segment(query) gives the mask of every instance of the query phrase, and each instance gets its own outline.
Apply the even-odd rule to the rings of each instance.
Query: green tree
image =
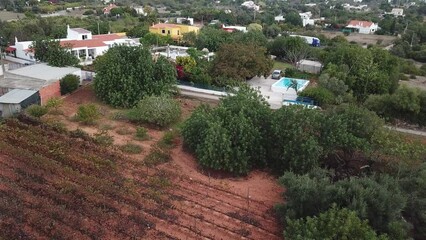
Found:
[[[265,137],[267,134],[269,126],[269,115],[270,111],[265,100],[255,91],[247,87],[243,87],[233,96],[228,96],[221,101],[218,107],[213,110],[205,106],[200,107],[194,113],[185,123],[182,129],[182,135],[184,139],[184,145],[190,150],[195,152],[199,161],[202,166],[214,169],[223,170],[238,174],[246,174],[252,167],[265,165],[267,150]]]
[[[294,26],[302,26],[303,24],[302,20],[298,13],[299,12],[293,11],[287,14],[286,14],[285,18],[285,22],[290,24]]]
[[[139,25],[132,28],[126,33],[127,36],[133,38],[141,38],[145,36],[145,35],[149,33],[149,29],[148,25],[142,24],[143,25]]]
[[[64,47],[61,46],[59,41],[55,40],[41,39],[33,42],[31,48],[34,52],[36,59],[43,62],[47,62],[50,66],[60,67],[73,66],[78,64],[79,60],[76,56],[71,53],[70,48]]]
[[[269,136],[269,164],[276,172],[281,174],[285,171],[291,171],[299,173],[304,173],[319,165],[319,161],[323,150],[319,142],[319,137],[317,132],[324,120],[323,116],[320,112],[296,106],[282,108],[272,113],[271,130]]]
[[[319,239],[326,240],[341,239],[366,240],[364,239],[375,240],[384,240],[388,239],[385,235],[378,236],[372,228],[368,224],[368,220],[361,220],[354,211],[351,211],[345,208],[339,209],[334,204],[330,209],[325,212],[319,214],[319,216],[307,217],[306,219],[288,220],[286,226],[284,233],[284,237],[287,239],[298,240],[314,240]]]
[[[406,218],[409,222],[413,224],[414,238],[417,239],[426,239],[426,229],[422,226],[425,226],[426,222],[426,165],[424,162],[421,166],[417,166],[413,169],[406,169],[402,172],[400,182],[402,190],[407,193],[408,199],[406,208],[404,210],[404,214]],[[425,155],[426,157],[426,153],[423,153],[423,159]]]
[[[248,25],[247,30],[250,31],[259,31],[261,32],[263,28],[260,24],[256,23],[252,23]]]
[[[299,37],[278,37],[273,41],[269,44],[268,49],[271,54],[276,56],[281,59],[283,59],[295,65],[299,61],[308,57],[311,53],[309,45],[305,41],[305,40]]]
[[[173,65],[161,56],[155,63],[152,59],[150,52],[145,48],[139,47],[119,46],[115,46],[102,56],[98,57],[95,62],[96,75],[94,81],[94,89],[97,96],[103,101],[113,106],[122,107],[132,107],[145,96],[167,94],[171,91],[176,80],[176,71]],[[136,64],[128,64],[130,63],[138,63]]]
[[[401,232],[407,234],[407,227],[401,220],[403,210],[406,204],[406,198],[399,188],[397,180],[387,175],[357,178],[353,177],[333,182],[330,174],[323,170],[315,170],[308,174],[302,175],[297,175],[293,173],[287,172],[279,180],[282,185],[286,187],[285,197],[286,199],[286,204],[278,208],[280,216],[295,219],[317,216],[331,207],[335,204],[340,208],[346,208],[356,212],[360,219],[364,220],[368,220],[370,225],[379,233],[387,233],[391,239],[406,239],[400,238],[390,233]]]
[[[399,72],[399,64],[396,58],[392,56],[385,50],[374,48],[368,49],[364,49],[360,46],[344,44],[339,44],[337,47],[327,53],[324,61],[326,67],[324,72],[329,74],[330,77],[335,77],[344,81],[357,99],[363,103],[369,94],[378,94],[391,93],[397,89]]]
[[[159,34],[147,32],[140,40],[141,43],[146,46],[164,46],[170,44],[171,44],[174,42],[170,35],[168,35],[164,36]]]
[[[219,49],[213,62],[212,75],[215,76],[221,76],[242,81],[252,78],[255,76],[268,76],[273,66],[273,62],[266,52],[266,49],[252,44],[244,45],[235,43],[233,44],[225,44]]]
[[[203,27],[200,31],[197,38],[195,45],[197,49],[201,50],[205,48],[207,48],[210,52],[214,52],[218,51],[218,50],[222,44],[231,42],[230,41],[231,33],[224,31],[224,30],[211,27]]]

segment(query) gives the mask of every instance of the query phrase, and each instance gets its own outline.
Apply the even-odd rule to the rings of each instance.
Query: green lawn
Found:
[[[274,61],[273,70],[283,70],[290,67],[294,67],[291,64],[275,60]]]

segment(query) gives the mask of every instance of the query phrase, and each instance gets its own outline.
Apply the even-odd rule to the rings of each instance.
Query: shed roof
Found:
[[[39,90],[45,86],[46,86],[52,83],[48,81],[44,80],[27,77],[21,76],[13,76],[7,73],[5,78],[1,77],[0,78],[0,88],[19,89],[35,90]]]
[[[17,104],[18,104],[25,100],[37,92],[37,91],[32,90],[14,89],[0,97],[0,103]]]
[[[68,74],[72,74],[80,70],[79,68],[71,67],[55,67],[49,66],[45,63],[38,63],[40,64],[36,64],[24,67],[9,71],[9,73],[13,75],[17,75],[25,77],[34,78],[47,81],[56,81]]]
[[[317,61],[305,60],[306,59],[302,60],[299,63],[299,64],[304,65],[314,66],[317,67],[322,67],[322,64],[319,62]]]

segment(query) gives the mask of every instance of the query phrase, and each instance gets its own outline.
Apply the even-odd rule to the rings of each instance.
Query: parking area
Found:
[[[272,109],[276,109],[281,108],[284,99],[289,100],[296,100],[297,96],[296,92],[295,90],[290,88],[284,93],[273,92],[271,88],[272,85],[278,81],[279,80],[272,79],[270,75],[266,78],[262,77],[255,77],[247,82],[249,85],[256,89],[258,89],[265,98],[270,105]]]

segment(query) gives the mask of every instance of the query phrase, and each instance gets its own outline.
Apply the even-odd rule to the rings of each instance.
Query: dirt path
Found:
[[[415,135],[424,136],[426,137],[426,132],[418,130],[408,129],[402,128],[391,126],[386,126],[386,128],[396,131],[406,133]]]

